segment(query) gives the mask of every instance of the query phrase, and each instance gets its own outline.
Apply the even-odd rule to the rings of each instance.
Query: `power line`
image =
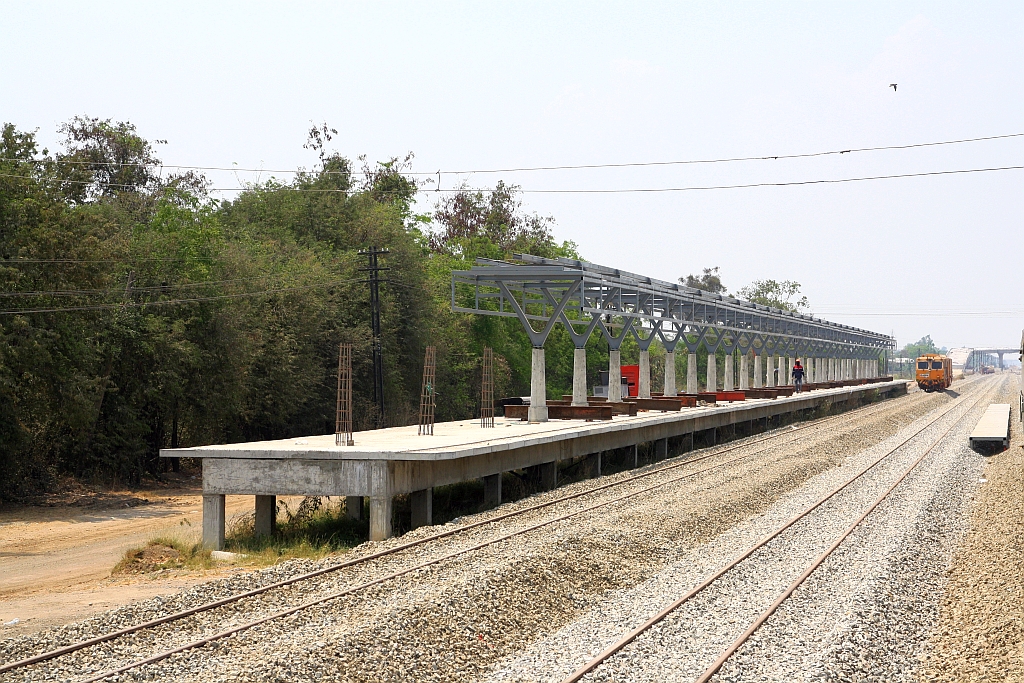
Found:
[[[727,185],[656,188],[584,189],[520,189],[525,194],[609,194],[654,193],[756,188],[761,187],[778,187],[823,184],[836,184],[877,180],[894,179],[1016,170],[1024,169],[1024,166],[996,167],[910,173],[835,179],[820,179],[780,182],[767,182]],[[330,194],[334,193],[355,194],[370,191],[385,194],[404,195],[402,191],[351,190],[328,188],[297,188],[282,185],[271,189],[293,192]],[[489,188],[454,188],[450,189],[417,189],[415,194],[444,192],[442,193],[492,193],[497,190]],[[266,188],[254,187],[229,187],[225,188],[207,188],[211,191],[240,192],[248,190],[260,190]],[[1,173],[0,177],[13,177]],[[107,185],[112,188],[120,185]],[[69,182],[86,182],[84,181],[65,181]],[[135,187],[125,185],[119,187]]]
[[[0,316],[30,314],[103,310],[132,307],[134,308],[152,306],[172,305],[249,297],[267,294],[301,291],[348,283],[356,280],[345,280],[333,281],[311,285],[265,290],[236,294],[169,300],[162,300],[146,302],[129,302],[114,304],[102,304],[82,306],[42,309],[29,309],[0,311]]]
[[[178,289],[188,289],[208,286],[267,280],[280,275],[273,274],[256,277],[206,281],[193,283],[141,286],[132,286],[132,292],[161,292]],[[108,295],[123,294],[123,289],[82,289],[80,290],[26,291],[0,292],[0,297],[54,297],[77,296]]]
[[[521,167],[463,170],[444,170],[429,172],[407,172],[402,175],[433,176],[440,172],[454,175],[471,174],[593,169],[705,164],[809,158],[866,152],[900,150],[951,145],[1024,137],[1024,133],[1009,134],[909,144],[839,149],[806,153],[682,160],[612,163]],[[214,166],[159,164],[143,164],[84,161],[72,159],[56,159],[49,162],[73,165],[104,165],[122,167],[149,167],[188,170],[230,171],[295,174],[305,172],[291,169],[275,169]],[[322,171],[328,175],[373,175],[373,172],[357,171]],[[43,163],[48,160],[9,158],[0,158],[0,161],[31,162]]]
[[[73,263],[77,264],[90,263],[127,263],[121,259],[0,259],[0,265],[5,264],[53,263]],[[194,257],[190,258],[130,258],[130,263],[143,262],[180,262],[203,261],[213,260],[213,257]]]

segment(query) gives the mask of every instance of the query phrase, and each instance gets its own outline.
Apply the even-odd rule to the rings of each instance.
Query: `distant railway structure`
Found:
[[[721,348],[726,354],[722,391],[749,389],[748,355],[753,352],[753,389],[791,383],[794,360],[803,357],[807,383],[878,377],[880,361],[885,363],[896,342],[892,337],[750,302],[579,260],[543,258],[516,253],[515,263],[482,259],[471,270],[453,272],[451,293],[453,311],[518,318],[533,344],[530,421],[547,421],[544,344],[556,324],[563,324],[574,344],[572,405],[586,406],[586,342],[595,331],[603,335],[609,346],[607,402],[621,402],[621,345],[630,334],[639,345],[638,398],[651,399],[650,345],[658,339],[666,350],[663,396],[678,396],[675,372],[675,348],[681,344],[688,353],[686,394],[698,394],[697,353],[702,346],[708,355],[706,387],[709,392],[718,389],[716,353]],[[738,372],[732,357],[737,349],[741,352]]]
[[[519,318],[533,345],[530,405],[506,405],[501,429],[480,431],[479,426],[497,426],[487,409],[494,397],[481,389],[481,419],[433,424],[434,382],[430,351],[425,362],[419,425],[370,430],[351,436],[350,358],[339,358],[338,434],[255,442],[161,450],[161,456],[200,458],[203,471],[203,543],[217,550],[225,543],[225,495],[256,496],[256,528],[273,534],[273,501],[277,495],[345,496],[349,515],[359,518],[368,497],[370,540],[385,540],[393,533],[393,497],[409,494],[413,527],[432,524],[432,488],[477,479],[484,481],[484,501],[489,505],[500,504],[502,473],[525,470],[546,489],[557,486],[560,462],[584,461],[591,476],[600,476],[602,454],[632,448],[634,467],[638,445],[647,444],[657,460],[693,447],[695,433],[709,436],[704,441],[715,444],[719,430],[741,427],[750,434],[787,414],[812,412],[906,392],[906,383],[881,374],[895,342],[889,336],[580,261],[516,255],[517,262],[481,261],[470,270],[453,272],[451,286],[453,311]],[[573,394],[560,400],[547,400],[544,343],[556,325],[564,324],[574,343]],[[585,342],[596,332],[606,339],[610,347],[607,396],[588,396]],[[631,334],[640,348],[638,365],[629,371],[637,395],[623,395],[620,346]],[[657,339],[668,352],[661,391],[653,391],[649,349]],[[686,392],[677,391],[674,354],[680,344],[688,353]],[[806,368],[805,393],[793,395],[792,367],[798,357]],[[709,360],[704,391],[699,390],[696,371],[698,349],[705,348]],[[723,381],[718,382],[716,351],[726,351]],[[484,374],[483,388],[493,385]]]

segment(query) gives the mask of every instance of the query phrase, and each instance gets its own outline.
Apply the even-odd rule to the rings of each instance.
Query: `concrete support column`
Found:
[[[346,496],[346,516],[350,519],[358,521],[362,519],[363,515],[364,498],[361,496]]]
[[[762,360],[762,355],[756,354],[754,357],[754,375],[753,386],[756,390],[762,388],[763,373]]]
[[[539,473],[542,487],[546,490],[552,490],[557,487],[557,461],[553,462],[537,465]]]
[[[203,546],[211,550],[223,550],[225,535],[225,496],[221,494],[203,494]]]
[[[792,384],[791,366],[791,362],[786,362],[789,360],[788,357],[780,355],[778,363],[779,377],[779,382],[781,386]]]
[[[716,355],[713,353],[708,353],[708,359],[706,381],[706,391],[712,392],[717,391],[717,366]]]
[[[543,348],[534,347],[532,354],[531,397],[531,401],[528,412],[528,422],[545,422],[549,419],[546,403],[546,375],[545,352]]]
[[[574,353],[573,376],[573,392],[572,405],[577,406],[583,406],[587,405],[587,373],[586,348],[575,348]]]
[[[740,356],[740,368],[739,389],[744,390],[749,389],[749,377],[748,358],[748,354],[745,353]]]
[[[483,477],[485,489],[484,490],[484,503],[485,507],[490,508],[496,507],[501,504],[502,490],[502,476],[501,473]]]
[[[686,392],[690,394],[694,394],[698,392],[697,372],[697,353],[688,353],[687,362],[687,385]]]
[[[621,369],[620,350],[609,350],[608,398],[608,402],[622,402],[621,387]]]
[[[593,478],[600,477],[601,475],[602,452],[598,452],[586,456],[583,465],[583,476],[586,478]]]
[[[645,350],[639,351],[639,377],[638,398],[651,398],[651,382],[650,359],[649,351]]]
[[[725,391],[733,391],[735,387],[734,374],[734,369],[735,361],[734,354],[730,352],[725,355],[723,389]]]
[[[432,488],[422,489],[411,493],[412,529],[432,525]]]
[[[369,487],[371,492],[369,504],[369,532],[371,541],[381,541],[391,537],[393,532],[392,525],[393,502],[390,470],[387,461],[369,461],[370,477]]]
[[[665,460],[668,456],[668,438],[664,438],[660,439],[656,442],[656,458],[659,460]]]
[[[776,387],[775,374],[775,362],[773,354],[768,354],[766,360],[766,387],[771,388]]]
[[[664,379],[663,395],[668,397],[677,395],[676,380],[675,351],[668,351],[665,358]]]
[[[255,508],[254,535],[258,537],[265,536],[272,536],[275,530],[276,516],[276,496],[270,495],[255,495]]]

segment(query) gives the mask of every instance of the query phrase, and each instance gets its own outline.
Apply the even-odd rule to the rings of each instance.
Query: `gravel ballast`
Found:
[[[120,680],[476,680],[489,674],[500,676],[502,667],[548,635],[575,624],[594,610],[610,609],[614,600],[706,548],[709,558],[724,535],[737,534],[799,491],[808,481],[838,470],[838,466],[951,399],[943,395],[914,395],[850,413],[848,419],[771,448],[756,444],[747,459],[494,545],[257,628],[122,676]],[[344,570],[295,587],[264,595],[3,677],[7,680],[71,679],[122,663],[294,604],[371,579],[623,493],[684,471],[679,470],[525,515]],[[296,562],[216,582],[161,600],[147,601],[65,628],[0,643],[0,659],[5,661],[309,570],[323,563]],[[463,524],[597,485],[589,480],[458,522]],[[389,547],[437,530],[424,528],[400,538],[359,548],[357,554]],[[600,483],[630,476],[625,473],[602,479]]]

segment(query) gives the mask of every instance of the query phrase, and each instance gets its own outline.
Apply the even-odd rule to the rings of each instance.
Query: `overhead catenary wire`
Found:
[[[537,166],[460,170],[442,170],[427,172],[407,172],[403,175],[419,175],[432,177],[439,174],[449,174],[454,175],[591,169],[710,164],[755,161],[784,160],[881,151],[891,151],[952,145],[1024,137],[1024,133],[1007,134],[908,144],[843,148],[816,152],[760,155],[703,159],[610,163]],[[299,174],[307,171],[291,169],[273,169],[230,166],[212,166],[105,162],[71,159],[38,160],[6,157],[0,161],[17,162],[44,162],[92,166],[102,165],[122,167],[154,167],[185,170],[250,172]],[[374,175],[373,171],[321,171],[327,175]]]
[[[956,175],[1017,170],[1024,170],[1024,165],[933,171],[833,179],[817,179],[793,181],[764,182],[722,185],[687,186],[658,188],[561,189],[520,189],[525,194],[619,194],[642,193],[663,193],[699,191],[818,185],[920,177]],[[388,194],[404,195],[404,192],[330,188],[300,188],[284,185],[271,188],[257,186],[246,187],[222,187],[206,188],[210,191],[237,192],[272,189],[293,192],[329,194],[359,194],[367,191]],[[489,188],[464,188],[441,189],[440,190],[417,188],[415,193],[492,193],[497,190]],[[134,186],[112,184],[108,187],[134,188]],[[88,184],[94,183],[83,181],[66,181]],[[0,177],[12,177],[1,173]],[[15,176],[29,178],[28,176]]]

